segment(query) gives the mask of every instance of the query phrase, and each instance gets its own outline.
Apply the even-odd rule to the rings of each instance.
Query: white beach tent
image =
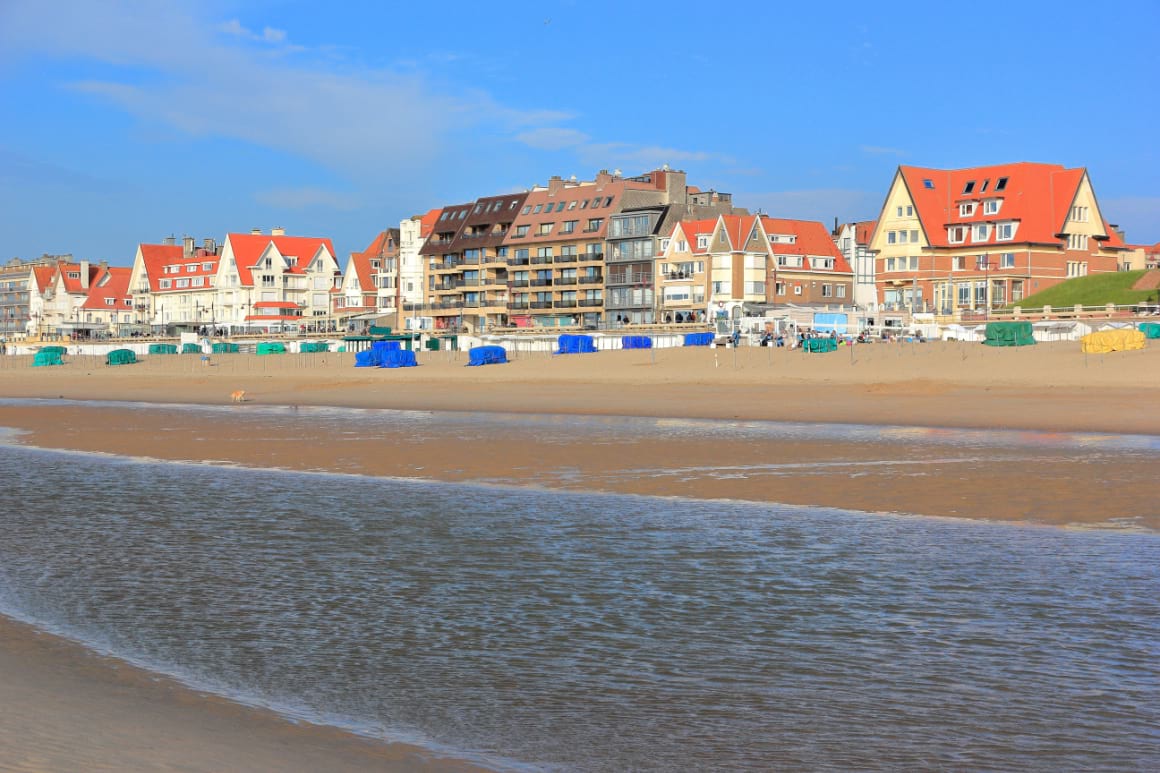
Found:
[[[1038,342],[1069,341],[1077,341],[1092,331],[1092,327],[1087,322],[1071,320],[1060,321],[1045,320],[1033,323],[1032,328],[1033,337]]]
[[[968,327],[955,323],[941,327],[941,339],[972,342],[978,342],[984,340],[985,329],[985,325],[972,326]]]

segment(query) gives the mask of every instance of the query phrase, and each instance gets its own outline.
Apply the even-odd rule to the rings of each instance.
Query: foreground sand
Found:
[[[48,447],[93,450],[176,459],[199,459],[210,442],[214,459],[252,465],[644,493],[837,506],[855,509],[1066,524],[1102,525],[1121,517],[1146,528],[1160,529],[1154,503],[1154,454],[1109,456],[1027,451],[1034,464],[1022,468],[947,446],[931,461],[929,451],[884,436],[882,443],[824,441],[645,444],[622,438],[594,444],[512,427],[465,444],[453,431],[433,428],[421,436],[349,441],[273,417],[258,440],[230,419],[259,405],[383,407],[426,410],[491,411],[753,420],[764,419],[893,425],[1160,434],[1160,418],[1150,405],[1160,377],[1160,349],[1087,357],[1072,343],[1002,351],[973,344],[874,344],[823,356],[765,349],[633,351],[562,357],[524,353],[508,365],[466,369],[464,354],[422,353],[419,369],[353,369],[353,355],[222,356],[207,367],[191,356],[154,357],[138,365],[109,368],[98,358],[75,357],[63,367],[30,369],[26,358],[0,358],[0,397],[69,398],[96,402],[84,408],[49,400],[30,406],[0,406],[0,425],[24,429],[23,442]],[[269,714],[198,694],[13,623],[0,623],[0,750],[0,770],[375,770],[460,769],[456,762],[428,759],[408,747],[376,744],[323,728],[297,726]],[[227,404],[234,389],[246,389],[249,401],[219,415],[185,413],[177,423],[164,411],[109,405],[104,401]],[[802,471],[734,476],[699,475],[698,467],[741,468],[757,463],[803,462]],[[676,467],[679,475],[637,475]],[[810,462],[834,463],[820,476]]]

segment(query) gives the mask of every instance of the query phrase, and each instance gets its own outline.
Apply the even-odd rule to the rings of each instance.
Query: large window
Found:
[[[652,230],[649,214],[644,214],[620,217],[615,217],[610,220],[608,238],[613,239],[632,237],[638,237],[650,235]]]

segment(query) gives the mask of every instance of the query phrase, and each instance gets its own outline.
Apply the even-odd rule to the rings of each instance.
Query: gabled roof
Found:
[[[761,221],[766,234],[780,234],[795,236],[793,243],[769,241],[769,247],[772,255],[803,255],[803,270],[811,269],[810,257],[832,258],[834,262],[833,273],[853,273],[850,265],[833,240],[824,224],[818,221],[813,221],[766,217],[762,217]]]
[[[753,230],[757,220],[757,216],[751,215],[720,215],[720,222],[732,249],[736,251],[745,251],[749,241],[749,237]]]
[[[379,233],[364,252],[352,254],[350,264],[353,268],[361,291],[366,293],[375,292],[374,276],[376,269],[372,266],[372,261],[396,256],[398,251],[399,235],[398,229],[387,229]]]
[[[953,170],[940,170],[900,165],[899,171],[914,203],[928,242],[934,247],[951,247],[947,231],[949,226],[1019,221],[1016,243],[1033,243],[1056,244],[1086,171],[1082,168],[1066,169],[1060,165],[1020,162],[1011,164]],[[981,202],[990,199],[1001,199],[999,213],[985,215]],[[967,202],[979,202],[972,216],[960,217],[958,206]],[[1001,246],[1011,242],[996,242],[993,228],[990,239],[976,244]]]
[[[96,264],[87,265],[88,277],[81,278],[82,271],[85,267],[79,263],[73,263],[59,262],[55,268],[56,275],[51,281],[55,282],[58,275],[64,288],[65,292],[71,295],[87,295],[88,289],[95,278],[102,270],[100,266]]]
[[[689,251],[693,254],[710,254],[711,237],[715,230],[718,223],[718,218],[680,221],[674,228],[673,234],[674,238],[679,230],[689,245]],[[705,235],[709,237],[704,248],[698,247],[697,240],[698,235]]]
[[[877,220],[867,220],[854,223],[855,235],[855,244],[862,246],[868,246],[874,231]]]
[[[253,285],[251,268],[256,265],[269,246],[273,245],[280,256],[287,257],[297,257],[300,265],[286,269],[287,273],[302,274],[311,260],[324,248],[332,258],[335,254],[330,238],[283,236],[277,236],[262,234],[251,234],[229,233],[226,238],[226,242],[232,251],[242,285]]]
[[[197,249],[194,255],[186,257],[182,245],[139,244],[138,248],[148,279],[151,292],[158,293],[175,292],[174,286],[164,289],[160,287],[160,279],[188,278],[198,276],[207,277],[215,275],[220,256]],[[170,274],[166,272],[166,266],[180,266],[179,272]],[[206,281],[204,286],[209,287],[210,283]]]
[[[132,296],[129,290],[129,285],[132,269],[128,267],[106,267],[99,270],[89,289],[88,295],[81,307],[85,309],[110,311],[119,310],[127,310],[132,308]],[[115,302],[109,306],[106,299],[111,299]]]
[[[466,219],[471,212],[474,202],[464,204],[452,205],[442,208],[433,222],[429,236],[420,249],[420,255],[440,255],[444,253],[464,226]]]
[[[434,208],[418,218],[420,222],[420,238],[425,239],[431,234],[435,223],[442,213],[442,208]]]

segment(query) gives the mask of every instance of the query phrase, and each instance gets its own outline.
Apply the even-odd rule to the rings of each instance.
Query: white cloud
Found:
[[[218,26],[222,32],[249,40],[271,43],[282,43],[286,41],[287,35],[285,31],[267,26],[259,34],[246,28],[238,19],[232,19]]]
[[[286,209],[302,209],[323,208],[348,211],[358,208],[360,202],[352,195],[309,186],[296,188],[278,188],[254,193],[255,200],[266,205]]]

